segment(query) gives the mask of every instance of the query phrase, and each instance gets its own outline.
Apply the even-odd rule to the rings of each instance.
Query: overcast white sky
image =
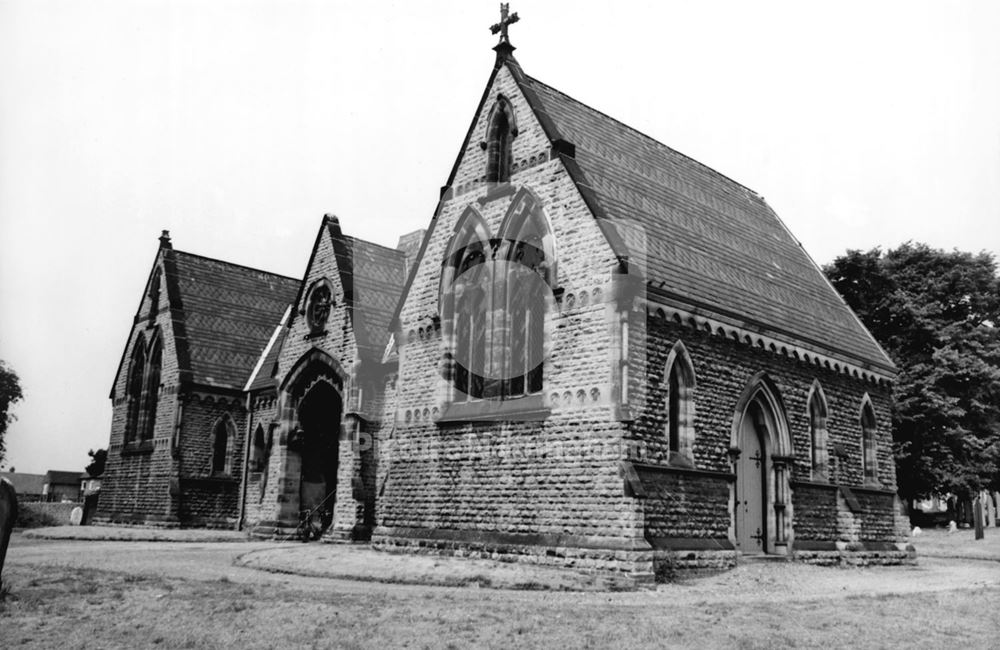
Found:
[[[8,464],[24,472],[83,469],[87,450],[108,443],[111,409],[108,393],[163,228],[171,231],[175,248],[300,277],[323,213],[337,213],[347,233],[394,246],[398,235],[427,225],[491,70],[498,1],[385,2],[0,0],[0,356],[20,374],[26,397],[8,434]],[[819,264],[851,248],[891,247],[910,239],[949,249],[1000,252],[1000,3],[993,1],[669,2],[513,1],[522,21],[510,29],[524,71],[761,192]]]

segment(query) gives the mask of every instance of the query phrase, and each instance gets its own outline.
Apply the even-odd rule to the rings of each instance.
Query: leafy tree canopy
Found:
[[[14,371],[7,366],[5,362],[0,359],[0,464],[5,458],[5,438],[8,426],[15,418],[10,411],[12,406],[23,398],[23,394],[18,377]]]
[[[947,252],[911,242],[883,253],[879,248],[865,252],[850,250],[823,269],[827,276],[901,370],[894,387],[893,435],[900,493],[907,499],[938,492],[954,492],[964,497],[982,488],[1000,489],[1000,286],[995,259],[988,253]]]
[[[107,449],[99,449],[95,450],[89,450],[88,455],[91,459],[91,461],[85,468],[86,473],[92,477],[97,477],[103,474],[107,458]]]

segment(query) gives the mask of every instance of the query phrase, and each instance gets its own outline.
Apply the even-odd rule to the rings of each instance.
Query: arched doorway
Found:
[[[750,404],[740,426],[739,448],[741,453],[737,459],[735,509],[735,527],[737,545],[740,551],[747,554],[765,553],[767,549],[767,526],[766,505],[768,501],[767,488],[767,460],[766,445],[763,434],[764,428],[759,404],[755,401]]]
[[[331,523],[335,500],[339,459],[339,446],[341,414],[341,397],[332,385],[324,381],[315,383],[305,394],[298,405],[295,449],[300,457],[299,490],[299,506],[301,516],[309,517],[320,529],[325,530]]]
[[[787,554],[790,542],[792,517],[788,469],[794,459],[784,408],[776,387],[762,372],[750,381],[739,401],[734,416],[731,443],[735,476],[732,502],[733,528],[731,537],[738,550],[745,554]]]

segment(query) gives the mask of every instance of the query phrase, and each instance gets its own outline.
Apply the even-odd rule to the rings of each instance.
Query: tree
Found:
[[[96,450],[88,450],[88,455],[91,459],[91,461],[85,468],[86,473],[92,477],[98,477],[103,474],[107,458],[107,449],[98,449]]]
[[[907,500],[935,493],[953,492],[964,498],[983,488],[1000,489],[1000,329],[1000,287],[995,260],[988,253],[947,252],[908,242],[883,254],[878,248],[865,252],[851,250],[824,268],[829,279],[891,357],[900,371],[894,386],[893,437],[900,494]]]
[[[9,411],[13,405],[22,399],[23,395],[19,379],[15,372],[7,366],[4,361],[0,360],[0,464],[5,459],[5,438],[7,429],[10,423],[17,418]]]

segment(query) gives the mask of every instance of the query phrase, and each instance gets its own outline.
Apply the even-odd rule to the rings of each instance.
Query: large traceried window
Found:
[[[141,336],[135,343],[129,369],[126,390],[126,425],[123,439],[127,443],[137,439],[139,432],[140,415],[142,408],[142,400],[143,380],[145,369],[145,341]]]
[[[862,434],[862,457],[865,483],[873,484],[878,482],[877,445],[877,426],[873,406],[867,393],[863,398],[860,419]]]
[[[681,341],[677,341],[669,353],[665,368],[667,387],[666,401],[667,405],[667,436],[670,454],[670,461],[682,464],[693,464],[694,430],[695,409],[694,394],[696,383],[694,368],[687,350]]]
[[[810,435],[810,445],[811,479],[825,481],[828,477],[827,421],[827,402],[821,386],[817,379],[811,387],[808,400],[808,416]]]
[[[540,393],[542,389],[545,348],[545,321],[554,282],[554,241],[544,216],[534,196],[523,190],[515,199],[500,228],[500,237],[492,239],[483,218],[471,207],[460,220],[446,257],[442,276],[441,313],[451,364],[450,378],[455,402],[483,399],[512,399]]]

